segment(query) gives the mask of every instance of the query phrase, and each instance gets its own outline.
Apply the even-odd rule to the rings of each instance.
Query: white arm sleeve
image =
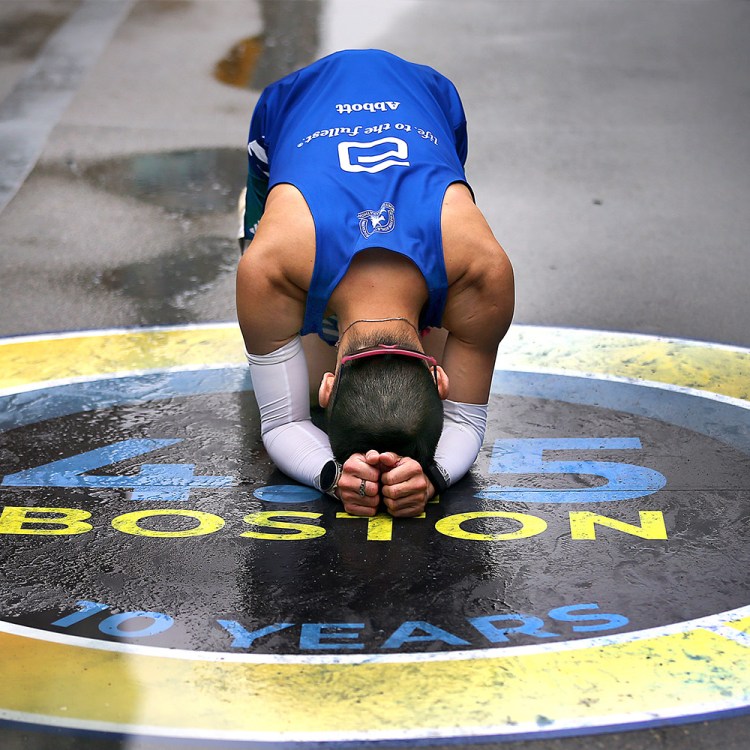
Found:
[[[247,355],[254,389],[260,411],[262,440],[270,457],[281,471],[296,480],[319,489],[319,475],[325,463],[334,458],[327,435],[312,424],[310,416],[309,383],[306,362],[300,338],[296,338],[279,349],[265,355]]]
[[[445,400],[443,404],[444,412],[444,424],[442,433],[436,449],[435,462],[449,486],[463,477],[475,461],[482,446],[487,422],[488,405],[462,403]]]

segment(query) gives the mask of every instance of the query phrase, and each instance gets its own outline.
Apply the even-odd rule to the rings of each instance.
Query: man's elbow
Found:
[[[478,306],[487,326],[487,332],[497,343],[501,340],[509,328],[513,318],[515,307],[515,284],[513,267],[505,252],[494,256],[486,265],[481,276],[481,284]]]

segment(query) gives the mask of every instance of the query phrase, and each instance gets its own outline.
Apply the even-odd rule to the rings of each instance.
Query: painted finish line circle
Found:
[[[2,416],[15,461],[4,461],[2,530],[33,561],[45,545],[52,559],[85,543],[98,551],[105,571],[84,579],[93,594],[66,612],[36,612],[37,621],[23,617],[24,599],[37,599],[29,578],[21,581],[0,629],[0,650],[13,654],[14,676],[0,691],[0,717],[53,725],[174,736],[269,742],[292,742],[570,734],[594,728],[629,726],[743,709],[750,703],[746,632],[750,619],[739,582],[724,583],[706,611],[690,611],[685,603],[664,601],[658,612],[640,611],[637,594],[647,582],[633,579],[649,568],[627,558],[657,557],[679,525],[680,498],[692,499],[684,464],[675,464],[649,447],[652,438],[681,445],[719,466],[707,489],[719,516],[705,520],[704,533],[740,531],[735,513],[748,478],[741,459],[750,451],[747,386],[750,360],[747,350],[638,336],[517,326],[503,345],[494,388],[510,421],[541,425],[537,434],[515,433],[495,417],[475,478],[411,526],[336,518],[341,530],[321,527],[337,515],[299,487],[292,496],[262,462],[251,410],[238,406],[245,432],[215,406],[248,387],[237,333],[232,325],[13,338],[0,343]],[[588,597],[558,601],[547,592],[556,582],[540,575],[514,576],[544,608],[473,611],[473,622],[443,621],[412,608],[399,621],[366,624],[341,615],[325,620],[314,608],[315,591],[286,593],[310,615],[290,640],[291,625],[256,635],[283,622],[242,620],[240,614],[264,609],[259,602],[227,605],[213,633],[235,644],[209,652],[189,642],[158,640],[179,630],[179,623],[159,633],[169,617],[157,596],[146,602],[132,593],[149,591],[146,573],[124,582],[120,552],[141,545],[207,542],[200,563],[221,584],[227,561],[211,552],[211,542],[230,528],[226,503],[214,496],[252,488],[255,505],[236,514],[233,572],[245,570],[248,596],[265,594],[257,584],[276,564],[292,568],[311,559],[292,549],[338,542],[339,560],[357,561],[357,550],[368,546],[382,562],[406,540],[433,550],[459,549],[453,563],[470,562],[470,575],[502,567],[509,545],[533,566],[545,549],[561,547],[571,569],[599,555],[616,559],[627,606],[603,598],[607,588],[588,580]],[[497,600],[499,573],[490,583],[447,576],[434,562],[430,569],[446,591]],[[228,455],[255,451],[251,462],[217,463],[207,437],[219,431],[242,434]],[[114,496],[121,512],[98,526],[95,512]],[[427,698],[419,717],[401,708],[415,689]],[[187,695],[196,709],[187,726],[176,708]],[[394,605],[415,591],[393,577]],[[357,596],[373,592],[352,579],[351,612],[358,613]],[[39,680],[55,664],[54,682],[40,699]],[[322,679],[328,687],[328,706],[321,709],[314,697]],[[354,708],[363,697],[382,706],[364,716]],[[152,437],[150,431],[178,426],[181,438]],[[247,541],[265,546],[262,554],[238,554]],[[192,445],[187,457],[172,453],[179,440]],[[226,680],[244,688],[226,702]],[[522,595],[510,585],[502,592],[513,605]],[[40,509],[59,509],[57,528]],[[113,606],[106,596],[119,584],[120,596]],[[173,405],[168,413],[151,413],[164,401]],[[549,428],[557,422],[566,425],[564,437]],[[69,534],[23,534],[55,528]],[[195,419],[196,406],[210,413],[210,417]],[[191,595],[178,587],[173,600]]]

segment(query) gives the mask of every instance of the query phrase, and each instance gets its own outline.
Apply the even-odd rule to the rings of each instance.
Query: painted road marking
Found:
[[[25,74],[0,104],[0,213],[13,198],[35,165],[50,133],[59,120],[79,87],[85,73],[96,60],[134,4],[135,0],[83,0],[62,26],[52,35]]]
[[[750,663],[747,634],[750,606],[660,628],[590,639],[529,646],[434,653],[304,656],[193,652],[97,641],[8,624],[0,626],[0,647],[8,677],[0,686],[1,717],[45,725],[175,737],[292,743],[449,738],[535,737],[574,734],[593,729],[644,726],[750,708]],[[508,383],[520,372],[539,376],[518,378],[515,386],[541,393],[555,380],[566,381],[572,402],[610,406],[606,398],[634,387],[646,396],[636,407],[703,430],[750,453],[750,352],[738,348],[633,335],[517,327],[501,349],[498,377]],[[169,371],[175,379],[206,366],[224,374],[241,366],[243,352],[234,326],[79,334],[65,337],[59,360],[49,363],[56,337],[27,337],[0,342],[0,390],[7,396],[101,381],[104,400],[113,381]],[[707,428],[705,417],[679,413],[659,392],[693,400],[718,418]],[[413,711],[413,694],[420,694],[420,711]],[[188,718],[181,709],[187,700],[193,708]],[[326,701],[319,701],[320,685],[326,685]],[[14,403],[23,412],[23,397]]]

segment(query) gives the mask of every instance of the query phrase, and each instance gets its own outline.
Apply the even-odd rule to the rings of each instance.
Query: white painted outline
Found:
[[[495,371],[523,373],[575,378],[604,381],[664,390],[690,396],[707,399],[750,411],[750,401],[728,396],[707,390],[676,385],[660,381],[640,380],[635,378],[592,372],[546,368],[522,367],[514,367],[496,367]]]
[[[199,323],[184,325],[160,325],[141,327],[135,326],[131,327],[42,332],[42,333],[12,335],[0,338],[0,346],[8,343],[41,341],[53,338],[58,339],[96,337],[107,335],[125,335],[142,333],[159,332],[228,329],[239,330],[237,323],[230,321],[219,321],[212,323]],[[594,336],[607,336],[626,339],[642,339],[664,343],[693,345],[697,347],[730,351],[737,353],[750,354],[750,348],[729,344],[662,335],[573,327],[562,327],[514,323],[504,341],[510,341],[516,332],[521,334],[527,330],[561,333],[568,331]]]
[[[133,327],[95,329],[88,329],[68,331],[54,331],[30,334],[23,334],[8,336],[0,338],[0,345],[46,341],[50,339],[95,338],[110,335],[130,335],[143,333],[210,330],[239,330],[237,323],[223,322],[194,324],[186,325],[167,325],[161,326]]]
[[[4,389],[0,389],[0,397],[11,396],[16,394],[25,393],[76,384],[110,380],[114,380],[169,373],[231,369],[247,369],[246,365],[232,362],[207,365],[198,365],[194,364],[126,371],[117,371],[104,375],[89,375],[44,381],[22,386],[14,386]]]
[[[478,659],[494,659],[602,648],[704,629],[726,637],[726,630],[732,631],[732,640],[750,647],[750,637],[737,630],[727,627],[727,623],[750,617],[750,604],[736,609],[667,625],[614,635],[538,644],[447,652],[427,652],[394,654],[282,655],[190,650],[107,641],[44,630],[0,621],[0,632],[50,643],[131,655],[192,661],[262,664],[343,664],[347,665],[452,661],[468,661]]]

